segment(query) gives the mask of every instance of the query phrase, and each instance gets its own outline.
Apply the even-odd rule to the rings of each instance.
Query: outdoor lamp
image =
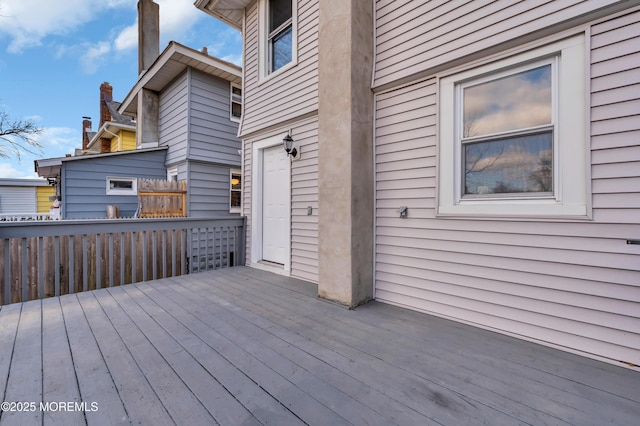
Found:
[[[294,158],[296,157],[298,152],[296,148],[294,146],[292,149],[293,140],[289,133],[283,139],[284,150],[285,150],[288,156],[290,155]]]

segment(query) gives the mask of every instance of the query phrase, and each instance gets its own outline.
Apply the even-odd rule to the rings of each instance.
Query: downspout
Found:
[[[111,132],[105,127],[104,128],[104,132],[105,132],[117,138],[118,140],[118,147],[117,151],[119,152],[122,151],[121,146],[121,140],[120,136],[117,135]]]

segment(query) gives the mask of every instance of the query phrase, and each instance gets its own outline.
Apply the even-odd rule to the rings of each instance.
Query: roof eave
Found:
[[[196,0],[194,3],[195,7],[221,21],[241,31],[242,31],[242,26],[244,13],[244,9],[250,4],[252,0]]]
[[[241,83],[242,75],[242,68],[236,65],[182,45],[172,40],[147,71],[139,77],[137,82],[126,96],[118,110],[120,114],[137,114],[137,97],[141,89],[153,87],[158,91],[158,86],[166,87],[173,79],[182,73],[189,66],[196,68],[200,65],[204,68],[214,70],[228,76],[226,77],[220,77],[236,83]],[[179,66],[174,67],[171,73],[166,72],[169,67],[167,65],[172,61]],[[182,56],[189,58],[188,64],[179,60]]]

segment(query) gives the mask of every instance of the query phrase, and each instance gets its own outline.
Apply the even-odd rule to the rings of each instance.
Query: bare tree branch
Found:
[[[11,120],[6,112],[0,110],[0,139],[3,143],[0,147],[0,157],[7,158],[15,155],[19,160],[21,152],[27,152],[32,154],[36,154],[35,150],[41,151],[42,146],[36,137],[42,133],[42,129],[37,126],[33,121],[27,119],[19,120]]]

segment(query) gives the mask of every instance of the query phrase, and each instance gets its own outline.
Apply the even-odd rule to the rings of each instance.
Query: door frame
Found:
[[[259,269],[266,270],[284,275],[290,275],[291,261],[291,162],[287,161],[289,179],[282,184],[282,190],[288,194],[287,211],[287,231],[285,236],[288,243],[286,247],[286,260],[283,267],[267,262],[263,262],[263,192],[262,183],[264,154],[264,150],[276,146],[282,146],[282,141],[287,133],[283,133],[257,141],[252,144],[251,193],[251,253],[250,266]],[[286,153],[283,147],[281,155],[286,156]]]

